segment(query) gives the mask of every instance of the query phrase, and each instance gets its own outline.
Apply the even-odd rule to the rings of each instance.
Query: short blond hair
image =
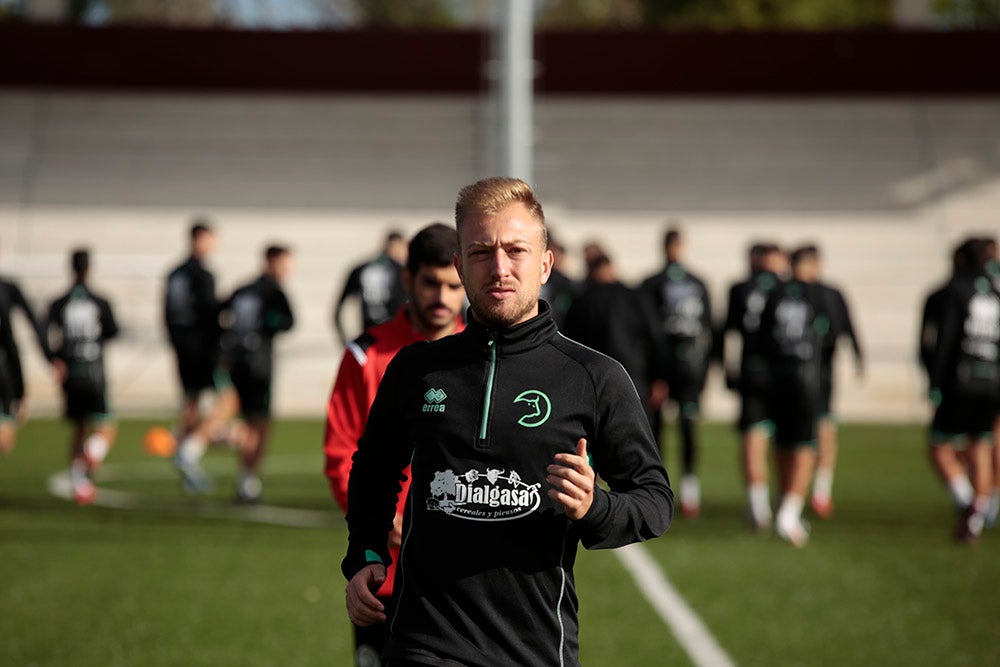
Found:
[[[543,243],[547,244],[548,236],[543,210],[530,185],[519,179],[507,177],[490,177],[478,181],[461,189],[455,205],[455,217],[456,229],[460,232],[463,222],[473,215],[495,215],[512,204],[520,203],[528,209],[531,215],[541,226],[543,237]]]

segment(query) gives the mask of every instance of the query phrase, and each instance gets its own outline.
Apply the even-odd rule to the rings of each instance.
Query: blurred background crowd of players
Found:
[[[738,330],[726,289],[746,272],[745,250],[777,243],[802,272],[815,272],[821,246],[824,274],[844,289],[858,330],[832,310],[824,340],[865,340],[864,383],[855,382],[845,354],[820,376],[819,413],[826,413],[823,382],[837,382],[836,411],[852,421],[931,421],[939,394],[947,416],[946,387],[930,387],[914,357],[914,341],[934,338],[920,308],[924,291],[951,273],[943,255],[970,235],[995,234],[1000,106],[988,38],[999,20],[994,3],[920,1],[699,3],[649,1],[618,3],[536,2],[538,78],[534,122],[535,184],[566,252],[565,273],[587,289],[552,283],[581,304],[566,327],[581,338],[602,333],[583,309],[618,308],[610,319],[640,322],[614,278],[636,287],[659,270],[665,215],[681,217],[679,248],[689,248],[679,291],[700,288],[710,300],[696,345],[659,347],[616,343],[625,325],[603,332],[632,371],[656,418],[660,403],[675,404],[681,459],[670,464],[690,516],[699,511],[696,417],[758,424],[742,393],[737,334],[706,336],[707,331]],[[120,335],[105,364],[111,403],[123,414],[162,415],[177,403],[176,367],[162,323],[163,276],[178,260],[192,209],[211,213],[222,244],[215,258],[220,299],[258,274],[262,250],[276,237],[294,248],[299,270],[287,291],[296,327],[278,339],[273,402],[277,415],[320,415],[343,344],[379,313],[337,308],[331,335],[331,301],[361,284],[346,278],[349,266],[394,221],[404,239],[429,220],[447,218],[451,197],[461,184],[497,171],[489,31],[497,2],[309,2],[292,16],[272,1],[165,3],[0,1],[5,59],[0,112],[0,269],[20,283],[22,301],[46,315],[52,299],[67,289],[66,259],[75,248],[90,248],[94,289],[111,303]],[[31,407],[40,416],[61,411],[61,384],[50,380],[50,356],[24,350],[31,323],[14,319]],[[700,362],[667,378],[645,367],[674,348],[725,360],[725,366]],[[832,512],[832,478],[819,463],[816,514]],[[751,521],[767,524],[767,513],[753,512],[754,457],[745,460]],[[972,506],[964,484],[948,482],[957,503]],[[663,29],[736,29],[738,34],[659,32]],[[826,419],[817,434],[830,442],[835,421]],[[271,66],[273,54],[285,55],[294,66]],[[555,306],[568,318],[567,298],[555,295]],[[385,24],[413,29],[386,36]],[[757,439],[747,437],[743,447],[757,453]]]
[[[837,348],[850,344],[858,383],[865,380],[865,358],[858,326],[843,292],[822,279],[821,249],[810,243],[788,249],[763,239],[747,247],[745,278],[728,286],[726,303],[713,305],[709,284],[718,280],[699,272],[697,259],[687,258],[684,225],[668,220],[659,236],[663,265],[639,281],[627,283],[620,278],[611,246],[604,240],[584,239],[575,262],[554,233],[550,241],[556,266],[543,292],[563,333],[622,362],[647,406],[649,418],[676,486],[683,515],[693,520],[702,510],[698,468],[698,427],[709,369],[717,366],[720,383],[740,397],[735,425],[741,436],[747,520],[755,530],[771,530],[799,547],[808,541],[805,505],[821,520],[833,516],[838,424],[834,364]],[[213,442],[236,448],[241,464],[235,498],[254,503],[262,493],[258,473],[267,439],[273,376],[272,339],[295,322],[282,286],[291,276],[293,249],[272,243],[263,254],[261,275],[224,298],[218,294],[210,263],[218,238],[211,219],[196,219],[189,229],[189,255],[164,278],[159,297],[183,409],[171,428],[148,434],[146,445],[151,453],[173,457],[186,489],[194,494],[210,487],[197,462]],[[925,368],[927,401],[935,412],[927,434],[932,465],[950,493],[959,516],[955,537],[972,542],[997,520],[996,470],[1000,460],[992,446],[1000,408],[1000,277],[995,238],[978,236],[964,239],[950,252],[951,276],[928,292],[912,362]],[[0,426],[5,454],[13,450],[17,426],[28,414],[21,360],[11,316],[19,308],[63,390],[65,415],[77,425],[71,445],[72,476],[77,502],[91,502],[94,491],[89,472],[104,460],[114,440],[115,385],[106,386],[103,344],[118,334],[112,304],[90,291],[90,254],[78,248],[70,256],[71,290],[47,307],[32,305],[12,279],[2,283],[4,420]],[[333,299],[329,330],[343,346],[367,329],[391,319],[407,301],[402,278],[408,239],[401,229],[386,234],[378,252],[350,269]],[[773,489],[769,479],[773,453],[778,478]]]

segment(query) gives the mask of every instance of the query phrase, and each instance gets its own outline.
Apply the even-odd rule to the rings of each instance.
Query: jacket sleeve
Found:
[[[348,507],[348,484],[352,463],[352,457],[357,448],[358,441],[363,432],[368,412],[368,392],[365,382],[363,368],[352,352],[348,349],[343,356],[328,404],[324,440],[325,470],[333,496],[340,507],[346,512]]]
[[[290,330],[294,325],[294,316],[289,302],[284,292],[280,290],[274,292],[270,305],[266,314],[264,325],[269,333],[273,335],[277,333]]]
[[[648,338],[651,350],[649,361],[651,366],[648,370],[648,377],[652,380],[665,379],[668,362],[668,348],[669,344],[660,321],[654,299],[649,290],[639,287],[635,292],[637,303],[637,307],[640,313],[644,336]]]
[[[842,293],[838,291],[837,296],[839,316],[842,322],[843,328],[843,332],[849,339],[851,343],[855,358],[856,365],[859,367],[863,366],[864,360],[863,350],[853,322],[848,304],[846,299]]]
[[[730,372],[726,362],[726,337],[729,332],[742,332],[742,315],[743,302],[740,298],[739,284],[735,284],[730,287],[728,295],[727,313],[725,319],[716,334],[716,342],[714,349],[716,359],[729,377]]]
[[[706,338],[706,352],[709,358],[715,358],[716,334],[713,322],[713,306],[710,294],[704,282],[699,280],[700,288],[702,292],[702,296],[703,310],[701,320],[702,320],[703,334]]]
[[[101,321],[102,329],[101,336],[102,340],[108,340],[114,338],[119,334],[120,330],[115,318],[109,301],[102,300],[100,303],[101,313]]]
[[[62,350],[62,343],[60,339],[58,349],[52,345],[53,338],[53,331],[57,331],[61,340],[62,331],[60,322],[62,305],[62,300],[58,299],[50,304],[41,323],[41,328],[47,345],[52,354],[53,359],[57,358],[61,358]]]
[[[932,365],[933,356],[936,349],[939,331],[939,315],[937,305],[936,293],[929,295],[924,304],[922,315],[919,342],[919,360],[924,369],[929,373]]]
[[[333,316],[333,325],[342,344],[346,347],[348,341],[342,321],[341,317],[343,308],[348,299],[360,293],[361,289],[360,280],[360,275],[361,267],[356,267],[350,272],[340,296],[335,305]]]
[[[340,568],[348,580],[369,563],[380,562],[387,566],[392,562],[388,547],[388,536],[393,526],[398,496],[406,477],[404,471],[410,460],[413,448],[399,395],[409,385],[406,368],[408,356],[405,348],[389,364],[371,409],[364,433],[358,442],[348,482],[348,549]]]
[[[588,549],[617,547],[658,537],[668,529],[673,515],[674,500],[667,473],[663,465],[646,416],[636,393],[623,368],[613,362],[599,369],[599,375],[593,376],[596,396],[596,428],[588,447],[596,473],[608,484],[608,489],[596,487],[593,504],[585,517],[577,522],[582,544]]]
[[[31,327],[35,335],[41,350],[46,359],[51,361],[53,357],[52,353],[49,347],[43,324],[38,318],[20,289],[17,285],[12,285],[14,302],[21,308]]]
[[[954,371],[950,367],[954,362],[954,352],[960,344],[962,319],[965,301],[955,288],[951,288],[943,301],[939,328],[936,349],[930,360],[931,364],[929,371],[931,389],[942,389],[949,384],[949,373]]]

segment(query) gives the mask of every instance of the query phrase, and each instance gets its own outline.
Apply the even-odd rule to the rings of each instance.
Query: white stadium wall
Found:
[[[69,250],[81,244],[93,249],[93,286],[112,300],[123,328],[122,339],[108,348],[112,401],[122,414],[170,414],[179,399],[173,364],[160,323],[162,276],[184,253],[189,220],[198,213],[216,220],[222,245],[211,263],[223,293],[256,273],[262,248],[273,239],[296,249],[298,268],[287,289],[299,320],[294,331],[280,339],[274,404],[278,414],[320,417],[341,355],[331,327],[332,304],[351,265],[373,253],[390,226],[410,233],[431,220],[448,221],[458,187],[492,171],[490,107],[481,98],[469,96],[346,96],[134,94],[8,90],[0,93],[0,272],[18,279],[31,302],[40,308],[65,288]],[[727,286],[745,273],[744,251],[753,239],[819,243],[824,254],[826,277],[846,292],[869,356],[867,375],[855,380],[846,348],[839,357],[837,409],[846,420],[921,420],[927,416],[924,379],[915,362],[916,332],[923,295],[946,275],[951,244],[968,232],[998,234],[1000,203],[1000,98],[690,98],[540,97],[536,110],[536,185],[553,229],[575,256],[584,241],[598,239],[610,250],[624,280],[636,281],[660,266],[659,243],[667,218],[679,220],[688,237],[688,265],[710,284],[717,318],[722,317]],[[58,392],[20,318],[16,323],[34,413],[51,414],[59,410]],[[736,403],[713,372],[704,404],[708,418],[732,419]]]

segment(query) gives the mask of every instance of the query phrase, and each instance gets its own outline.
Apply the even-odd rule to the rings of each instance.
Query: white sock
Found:
[[[110,449],[110,443],[107,437],[101,433],[93,433],[84,441],[83,446],[84,451],[87,458],[92,464],[98,464],[104,461]]]
[[[826,468],[818,468],[816,472],[813,487],[813,496],[826,500],[832,496],[832,489],[834,473],[832,469]]]
[[[773,517],[773,512],[770,503],[770,496],[769,485],[765,482],[754,482],[749,485],[747,489],[747,500],[751,515],[754,522],[759,525],[765,525],[770,523]]]
[[[700,505],[700,482],[698,476],[691,474],[687,474],[682,477],[681,484],[681,498],[682,504],[689,505]]]
[[[975,499],[972,505],[975,512],[984,515],[988,514],[992,501],[992,495],[980,495],[975,497]]]
[[[185,437],[181,442],[178,448],[178,456],[183,463],[188,464],[195,464],[203,457],[208,445],[207,440],[193,433]]]
[[[974,497],[974,492],[969,478],[963,475],[958,475],[948,480],[948,484],[949,492],[954,503],[957,508],[963,509],[972,504]]]
[[[75,488],[86,481],[87,481],[88,465],[83,457],[73,458],[70,469],[70,477],[71,483]]]
[[[787,527],[801,523],[801,517],[804,504],[804,498],[796,494],[789,493],[784,495],[778,511],[777,518],[778,524]]]

